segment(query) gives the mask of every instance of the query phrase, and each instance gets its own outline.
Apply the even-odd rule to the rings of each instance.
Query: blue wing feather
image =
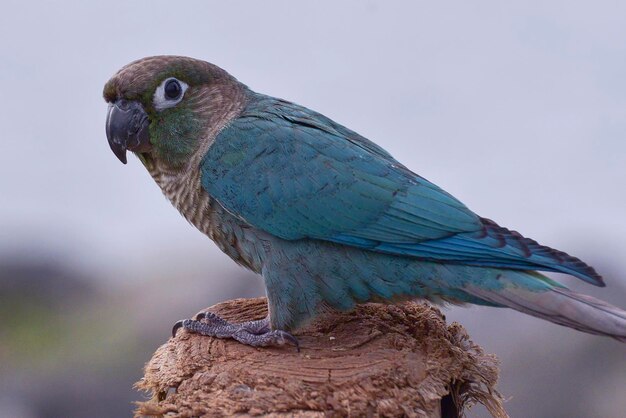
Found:
[[[245,111],[217,136],[202,162],[202,186],[227,209],[255,227],[287,240],[310,238],[329,241],[380,252],[438,261],[519,269],[539,269],[566,272],[595,284],[602,284],[601,278],[593,269],[574,257],[538,244],[476,215],[456,199],[438,187],[407,169],[377,145],[323,116],[300,106],[274,98],[250,93],[250,101]]]
[[[479,218],[456,199],[424,179],[410,172],[377,146],[345,128],[340,132],[336,125],[326,124],[322,130],[320,125],[325,119],[309,110],[305,123],[295,123],[306,115],[302,107],[268,98],[258,101],[220,133],[210,148],[202,163],[203,187],[226,207],[250,223],[284,239],[298,239],[307,237],[330,240],[336,235],[398,243],[413,243],[450,236],[459,232],[476,231],[481,228]]]

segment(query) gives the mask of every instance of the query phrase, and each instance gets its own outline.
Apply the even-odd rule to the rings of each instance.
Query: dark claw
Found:
[[[204,311],[206,312],[201,312],[197,314],[195,318],[196,320],[209,319],[219,319],[221,323],[222,322],[227,322],[221,318],[216,314],[212,312],[208,311]]]
[[[197,321],[206,320],[207,322],[211,322],[222,325],[228,325],[228,322],[213,312],[207,311],[200,313],[196,315],[195,320]]]
[[[298,339],[289,333],[285,332],[282,332],[282,336],[288,341],[291,342],[296,348],[298,353],[299,351],[300,353],[300,348]]]
[[[175,337],[178,330],[184,326],[184,321],[186,320],[178,320],[174,325],[172,331],[172,337]]]

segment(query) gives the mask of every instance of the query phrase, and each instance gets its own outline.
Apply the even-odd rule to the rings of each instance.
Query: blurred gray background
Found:
[[[617,1],[518,2],[517,7],[496,1],[448,2],[347,1],[185,2],[36,2],[3,0],[0,15],[0,193],[0,417],[127,417],[141,395],[130,388],[153,351],[167,339],[173,322],[223,299],[263,294],[261,279],[239,268],[173,210],[136,158],[123,167],[109,150],[104,133],[106,106],[100,95],[105,82],[121,66],[137,58],[158,54],[188,55],[218,64],[257,91],[289,99],[321,112],[382,145],[407,166],[454,194],[478,213],[533,238],[583,258],[604,274],[609,287],[600,289],[559,276],[567,284],[626,308],[626,3]],[[624,417],[626,409],[626,348],[609,339],[585,335],[509,311],[475,307],[448,309],[447,318],[463,323],[475,340],[502,360],[501,390],[509,399],[507,407],[513,417]],[[484,409],[475,409],[471,416],[484,416]]]

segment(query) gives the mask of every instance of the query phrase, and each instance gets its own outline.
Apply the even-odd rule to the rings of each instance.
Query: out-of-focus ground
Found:
[[[513,7],[499,2],[428,3],[367,1],[295,3],[286,1],[254,3],[244,2],[22,2],[7,0],[0,15],[0,151],[0,417],[93,417],[128,416],[139,395],[131,388],[154,349],[168,338],[172,323],[220,300],[263,293],[261,280],[239,268],[176,213],[134,157],[123,167],[109,150],[104,133],[106,106],[100,97],[103,84],[120,66],[143,56],[166,53],[200,57],[224,67],[255,90],[289,99],[318,110],[382,145],[407,166],[451,192],[478,213],[545,243],[583,258],[603,273],[609,286],[603,290],[560,276],[567,285],[626,308],[626,24],[626,5],[619,2],[526,2]],[[608,339],[585,335],[507,310],[483,308],[448,309],[447,318],[463,323],[475,341],[502,359],[501,391],[510,398],[507,407],[513,417],[623,417],[626,410],[626,347]],[[485,416],[479,408],[471,416]]]

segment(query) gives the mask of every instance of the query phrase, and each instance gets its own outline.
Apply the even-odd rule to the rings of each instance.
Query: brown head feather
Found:
[[[106,83],[103,93],[104,99],[108,102],[113,102],[118,99],[123,98],[127,100],[138,100],[149,107],[154,89],[167,77],[175,77],[185,82],[190,86],[195,86],[217,82],[231,81],[236,82],[235,78],[219,67],[204,61],[182,56],[153,56],[137,60],[123,67]]]

